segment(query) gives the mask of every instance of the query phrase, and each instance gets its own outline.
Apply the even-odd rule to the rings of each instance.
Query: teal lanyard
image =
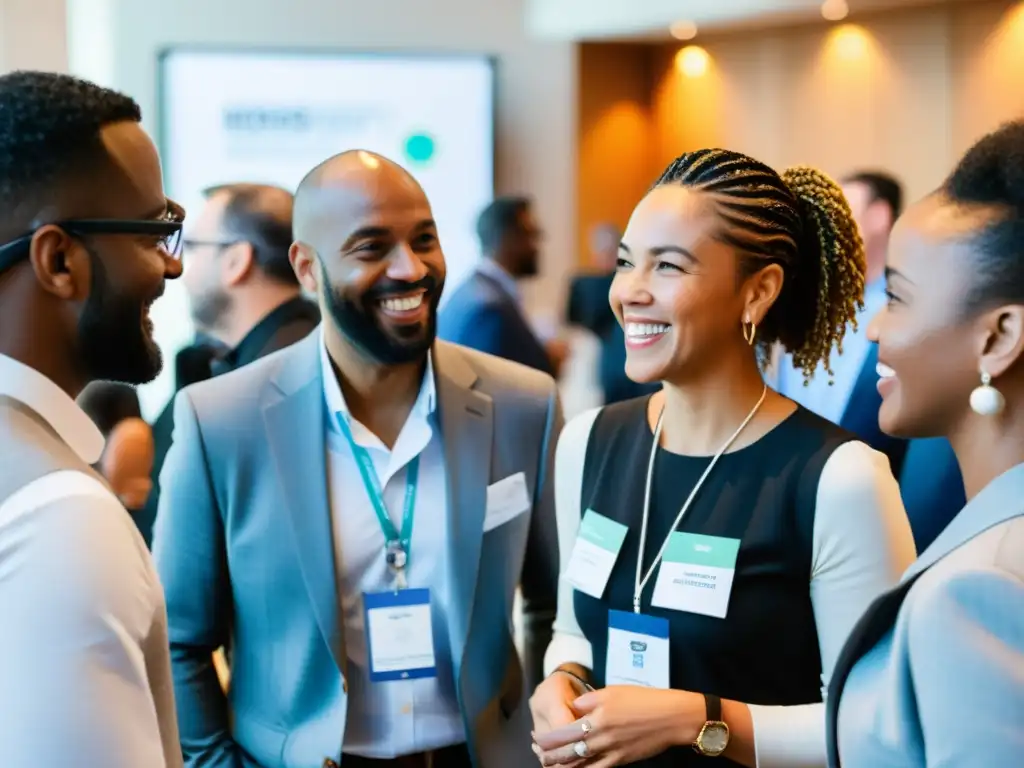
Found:
[[[339,413],[337,420],[340,429],[350,445],[358,465],[365,489],[374,509],[385,538],[385,556],[388,564],[395,576],[397,588],[404,588],[406,584],[405,572],[408,568],[418,479],[419,455],[407,465],[406,482],[401,532],[397,531],[389,517],[383,497],[383,489],[369,452],[363,447],[356,443],[345,417]]]

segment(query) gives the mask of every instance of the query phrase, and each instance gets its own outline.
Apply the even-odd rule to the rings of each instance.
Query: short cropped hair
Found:
[[[889,207],[894,221],[902,214],[904,198],[902,185],[895,177],[887,173],[879,171],[860,171],[845,177],[842,183],[859,183],[867,187],[871,196],[871,202],[882,201]]]
[[[1004,125],[981,139],[968,150],[943,185],[941,192],[957,204],[989,206],[996,214],[992,221],[982,228],[977,237],[978,261],[968,301],[968,310],[977,309],[982,310],[1005,303],[1024,304],[1024,120],[1018,120]]]
[[[476,228],[482,251],[486,254],[494,253],[500,245],[503,238],[519,229],[521,225],[521,217],[532,207],[532,202],[529,198],[520,196],[507,196],[497,198],[485,207],[478,217]]]
[[[140,122],[141,114],[138,104],[126,95],[68,75],[33,71],[16,71],[0,77],[0,208],[0,226],[7,236],[16,236],[29,227],[38,211],[52,200],[59,185],[72,179],[88,177],[107,157],[100,135],[101,129],[110,124],[127,121]]]
[[[223,227],[230,236],[249,243],[252,247],[255,261],[264,274],[273,281],[296,286],[298,282],[290,263],[288,253],[293,240],[292,216],[283,219],[261,206],[261,199],[269,192],[276,191],[292,196],[286,190],[268,185],[241,183],[211,186],[202,192],[206,198],[219,194],[227,194],[229,198],[223,214]]]

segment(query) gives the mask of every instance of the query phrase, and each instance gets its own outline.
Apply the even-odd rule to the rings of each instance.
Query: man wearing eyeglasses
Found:
[[[317,306],[301,296],[300,287],[289,262],[288,253],[292,240],[292,194],[281,188],[259,184],[237,183],[221,185],[205,190],[206,201],[183,243],[188,253],[188,268],[182,277],[196,330],[225,351],[211,361],[210,374],[217,375],[239,368],[305,338],[321,320]],[[158,507],[160,473],[173,436],[173,397],[154,423],[155,457],[152,474],[154,491],[135,520],[147,543],[151,541],[152,529]]]
[[[163,293],[165,281],[179,277],[182,210],[164,196],[159,159],[154,145],[141,128],[139,106],[127,96],[63,75],[20,71],[0,77],[0,671],[0,765],[11,768],[67,764],[125,768],[182,766],[171,683],[165,598],[145,546],[120,502],[91,468],[103,450],[104,438],[74,398],[94,380],[118,380],[134,384],[151,381],[161,369],[161,354],[153,339],[149,307]]]

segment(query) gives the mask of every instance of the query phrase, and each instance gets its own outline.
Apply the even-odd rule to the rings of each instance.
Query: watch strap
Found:
[[[721,722],[722,714],[721,698],[713,694],[703,693],[706,709],[706,722]]]

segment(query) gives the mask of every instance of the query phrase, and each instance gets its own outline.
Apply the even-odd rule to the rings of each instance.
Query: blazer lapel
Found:
[[[493,428],[493,403],[490,397],[473,389],[477,376],[454,346],[439,342],[433,348],[440,424],[448,482],[449,508],[449,545],[453,600],[449,618],[449,631],[456,681],[458,679],[475,597],[486,508],[486,490],[490,481]]]
[[[915,582],[929,568],[955,549],[993,526],[1024,514],[1024,463],[1009,470],[994,480],[966,506],[935,541],[908,569],[897,586],[876,599],[854,627],[837,660],[830,679],[826,709],[826,726],[828,765],[832,768],[839,768],[838,735],[838,715],[842,694],[850,673],[857,662],[867,653],[894,627],[901,605]]]
[[[1024,514],[1024,464],[1020,464],[1006,471],[991,482],[965,506],[933,542],[908,569],[902,578],[905,580],[924,570],[960,546],[989,528]]]
[[[318,625],[340,671],[345,674],[345,653],[338,613],[337,581],[327,481],[323,387],[319,356],[320,333],[315,332],[289,350],[273,383],[280,397],[268,404],[263,411],[269,449],[276,470],[292,531],[298,561]]]

